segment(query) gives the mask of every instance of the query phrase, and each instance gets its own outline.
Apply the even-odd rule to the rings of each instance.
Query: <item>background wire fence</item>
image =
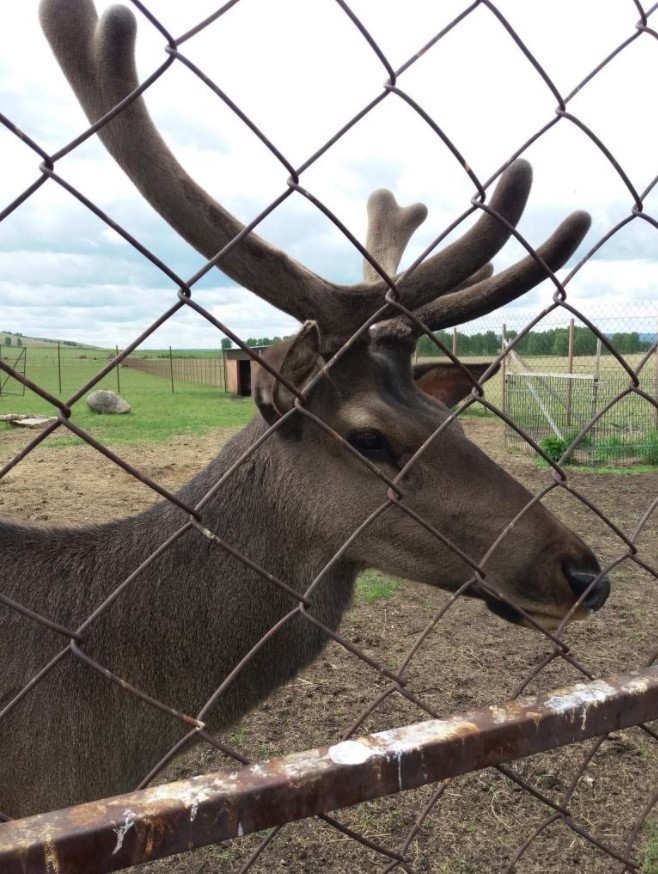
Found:
[[[11,368],[44,388],[63,398],[80,384],[81,379],[92,379],[99,369],[99,362],[105,363],[118,355],[118,346],[114,352],[77,345],[72,349],[55,344],[45,347],[32,345],[0,350],[0,358],[4,358]],[[199,350],[174,350],[170,349],[127,358],[122,363],[122,368],[130,368],[168,381],[174,391],[177,382],[211,386],[226,389],[226,365],[223,351]],[[0,395],[25,395],[25,384],[6,373],[0,385]],[[113,389],[121,394],[121,369],[116,367],[101,383],[100,387]]]
[[[212,357],[194,357],[174,358],[172,354],[169,358],[128,358],[123,365],[161,378],[170,379],[173,388],[176,382],[188,382],[196,384],[213,386],[226,389],[226,365],[223,357],[219,354]]]
[[[529,639],[474,610],[471,602],[402,585],[402,601],[379,601],[370,609],[366,597],[339,633],[327,631],[332,643],[313,668],[220,738],[208,733],[200,722],[209,702],[199,702],[198,713],[166,712],[182,728],[182,740],[146,774],[142,785],[209,767],[227,770],[245,762],[492,703],[656,662],[656,558],[657,550],[655,473],[640,474],[631,485],[581,478],[565,464],[528,471],[476,425],[472,433],[519,476],[534,479],[533,492],[543,490],[545,503],[574,517],[574,526],[592,528],[594,546],[615,574],[615,600],[602,617],[574,631]],[[150,870],[210,871],[219,870],[433,871],[612,871],[655,872],[658,858],[655,805],[658,800],[658,758],[656,725],[647,725],[418,790],[407,796],[393,796],[312,822],[200,851],[200,855],[155,863]],[[650,9],[628,2],[628,23],[614,48],[581,80],[562,93],[517,32],[494,3],[477,2],[465,7],[447,29],[425,35],[424,47],[394,72],[382,48],[346,3],[338,2],[367,51],[374,51],[389,76],[385,89],[295,171],[300,179],[383,99],[404,99],[454,155],[458,146],[399,89],[423,52],[437,51],[454,28],[465,27],[474,12],[485,10],[509,38],[509,50],[541,76],[556,105],[527,140],[514,145],[519,156],[557,123],[572,125],[598,149],[615,177],[626,187],[627,213],[610,224],[578,265],[579,270],[628,222],[643,222],[654,236],[658,223],[648,210],[656,179],[639,190],[596,133],[569,108],[573,98],[639,39],[658,52]],[[145,485],[166,499],[177,501],[171,490],[144,471],[145,459],[99,444],[75,423],[74,405],[107,376],[112,377],[154,330],[182,308],[195,312],[224,334],[233,332],[194,299],[196,277],[180,283],[180,292],[125,350],[95,368],[93,378],[82,377],[72,394],[62,401],[52,387],[30,380],[2,356],[1,371],[49,401],[58,421],[19,447],[11,444],[1,474],[9,488],[53,432],[68,429],[129,475],[140,489]],[[626,397],[649,422],[656,414],[655,388],[636,372],[655,356],[655,339],[639,360],[627,359],[589,315],[571,308],[568,282],[542,312],[580,319],[615,359],[626,383],[609,384],[608,404]],[[34,153],[37,181],[6,206],[0,217],[3,223],[44,184],[63,184],[56,161],[10,117],[0,116],[7,131]],[[81,629],[56,628],[62,639],[61,656],[124,685],[131,678],[120,678],[85,655],[85,636],[91,616]],[[203,513],[184,504],[182,530],[204,529]],[[0,717],[6,719],[25,690],[8,690]],[[167,37],[169,56],[182,63],[184,41]],[[199,32],[218,26],[236,3],[199,25]],[[305,710],[319,715],[304,734],[296,724]],[[56,664],[52,663],[28,685],[47,684]],[[487,410],[501,417],[504,404],[486,394]],[[512,372],[512,351],[524,358],[519,341],[505,353],[505,367]],[[166,710],[169,702],[153,702],[139,689],[127,688],[151,706]],[[589,400],[574,402],[575,431]],[[301,596],[292,612],[312,623]],[[278,197],[252,220],[255,228],[278,203]],[[547,385],[549,396],[563,396],[565,385]],[[115,580],[131,596],[132,577]],[[140,251],[162,270],[167,268],[142,246]],[[325,205],[323,213],[336,223],[341,218]],[[511,379],[508,415],[515,416]],[[168,62],[157,72],[166,85]],[[150,19],[163,34],[167,21]],[[20,605],[4,602],[4,610],[21,610]],[[201,738],[205,744],[201,753],[191,745]],[[96,215],[108,223],[112,218],[96,208]],[[28,621],[46,624],[46,618],[32,615]],[[149,14],[159,16],[158,3],[152,2]],[[128,242],[138,242],[120,227]],[[466,409],[479,407],[474,397]]]
[[[594,427],[583,436],[568,457],[568,462],[592,465],[625,466],[656,462],[658,418],[655,409],[630,395],[606,408],[625,391],[626,375],[618,360],[587,327],[577,325],[574,318],[566,319],[558,312],[521,338],[507,357],[500,372],[488,384],[488,397],[538,444],[545,440],[544,447],[556,461],[594,418],[605,411]],[[657,310],[653,302],[647,301],[640,306],[631,303],[619,308],[627,313],[612,319],[590,304],[587,314],[596,322],[604,320],[609,330],[608,336],[614,347],[632,366],[637,367],[652,348],[656,334],[642,329],[655,318]],[[474,361],[493,356],[514,340],[524,327],[524,321],[510,310],[503,324],[487,318],[479,320],[478,331],[469,334],[457,329],[441,333],[441,341],[464,361]],[[658,356],[652,355],[638,375],[643,391],[653,396],[658,392]],[[428,361],[445,357],[426,337],[419,344],[417,358]],[[506,438],[518,447],[534,451],[514,427],[506,427]]]

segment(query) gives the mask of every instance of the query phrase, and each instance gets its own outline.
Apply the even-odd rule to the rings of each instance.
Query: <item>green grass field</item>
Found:
[[[249,419],[254,409],[251,401],[227,396],[221,389],[176,380],[173,395],[170,380],[123,367],[112,371],[95,386],[119,392],[133,406],[133,414],[117,417],[100,417],[89,410],[84,400],[90,388],[75,405],[74,421],[102,439],[118,442],[161,442],[176,434],[198,432],[214,426],[239,427]],[[628,385],[628,377],[619,363],[609,354],[600,359],[600,382],[594,395],[592,380],[555,380],[542,376],[529,381],[518,377],[507,382],[507,411],[518,424],[538,441],[554,434],[548,423],[547,415],[558,424],[562,436],[571,439],[602,405]],[[632,394],[617,404],[599,424],[597,432],[583,449],[589,457],[576,459],[583,463],[602,464],[623,462],[655,464],[658,450],[658,411],[642,397]],[[52,344],[48,346],[0,346],[0,357],[21,372],[24,366],[27,377],[55,397],[64,400],[73,396],[107,364],[115,351],[89,347]],[[47,402],[28,390],[23,395],[21,386],[0,371],[0,413],[50,413],[53,409]],[[528,365],[537,373],[566,373],[566,358],[527,358]],[[500,371],[486,384],[485,398],[497,408],[503,408],[503,377]],[[642,388],[652,396],[656,391],[656,356],[645,365],[641,378]],[[220,351],[216,350],[178,350],[173,353],[175,358],[198,358],[219,357]],[[576,373],[595,373],[596,359],[592,357],[576,357],[574,369]],[[146,350],[136,353],[140,358],[169,357],[169,350]],[[466,415],[490,415],[485,407],[477,402],[468,407]],[[628,356],[629,365],[639,366],[641,355]],[[569,416],[564,418],[568,394]],[[463,358],[465,365],[477,359]],[[508,371],[519,372],[514,365]]]
[[[105,416],[95,413],[87,406],[85,398],[93,389],[89,390],[74,404],[72,422],[87,430],[96,438],[108,443],[151,443],[164,442],[177,435],[191,433],[200,434],[213,427],[239,428],[252,417],[255,408],[251,399],[234,397],[215,387],[178,382],[173,394],[169,380],[121,367],[118,376],[114,370],[93,388],[107,388],[119,392],[132,407],[131,413],[118,416]],[[57,365],[27,356],[26,376],[58,399],[65,400],[71,397],[105,365],[108,354],[96,349],[85,352],[75,349],[67,352],[65,365],[61,368],[63,390],[60,394]],[[52,414],[54,409],[48,402],[26,388],[25,394],[14,393],[20,388],[14,383],[5,385],[0,397],[0,413],[19,413]],[[59,436],[51,439],[48,445],[67,445],[80,439],[62,429]],[[0,422],[0,428],[14,427]],[[87,354],[88,358],[80,359],[79,354]],[[9,387],[13,393],[5,393]]]

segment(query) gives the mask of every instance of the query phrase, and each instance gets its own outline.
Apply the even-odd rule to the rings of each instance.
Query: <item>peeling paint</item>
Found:
[[[393,754],[392,758],[397,761],[397,775],[398,789],[403,789],[402,774],[402,761],[403,757],[401,751],[397,751],[397,752]]]
[[[560,694],[548,697],[545,702],[546,707],[556,713],[563,714],[571,710],[576,710],[604,702],[616,694],[615,688],[604,681],[599,680],[586,684],[578,684],[564,694]]]
[[[307,752],[286,757],[282,772],[285,777],[293,783],[303,777],[310,771],[322,766],[322,759],[318,756],[316,751],[309,751]]]
[[[443,720],[431,720],[395,729],[375,733],[372,737],[376,741],[381,740],[393,753],[401,749],[417,748],[433,743],[460,737],[478,730],[477,725],[467,719],[458,717],[453,717]]]
[[[638,677],[629,681],[626,685],[627,691],[632,694],[645,694],[649,688],[649,681],[645,678]]]
[[[548,709],[560,714],[564,714],[574,710],[574,719],[578,711],[580,711],[581,723],[581,729],[586,729],[588,709],[593,706],[605,702],[616,694],[615,688],[603,681],[594,681],[586,685],[582,684],[575,686],[564,695],[557,695],[547,698],[545,705]]]
[[[44,848],[44,858],[48,874],[60,874],[59,860],[58,860],[56,847],[50,834],[45,835]]]
[[[113,829],[117,837],[117,843],[111,855],[114,855],[121,850],[126,834],[130,829],[135,827],[136,814],[132,809],[128,808],[123,813],[125,820],[124,824],[118,827]]]
[[[365,762],[373,755],[374,751],[365,744],[357,741],[348,740],[340,743],[329,748],[328,754],[331,761],[337,764],[344,764],[348,765],[361,764]]]
[[[154,797],[158,800],[166,800],[179,803],[189,810],[189,821],[193,823],[196,818],[200,804],[212,798],[217,792],[228,791],[227,782],[223,777],[216,781],[210,786],[204,783],[195,786],[194,782],[165,784],[154,788]]]
[[[507,721],[509,717],[506,708],[498,706],[490,706],[491,717],[493,722],[496,724],[501,724]]]
[[[528,710],[526,714],[527,718],[531,719],[534,722],[536,730],[540,727],[543,714],[538,711]]]

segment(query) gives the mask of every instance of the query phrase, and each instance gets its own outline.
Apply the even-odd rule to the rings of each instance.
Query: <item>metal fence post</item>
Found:
[[[568,373],[573,375],[574,359],[574,345],[575,323],[573,318],[569,320],[568,341]],[[573,389],[573,381],[569,379],[567,389],[566,427],[571,427],[572,421]]]
[[[169,345],[169,351],[170,373],[171,387],[172,395],[175,391],[174,380],[173,364],[173,360],[172,349]]]

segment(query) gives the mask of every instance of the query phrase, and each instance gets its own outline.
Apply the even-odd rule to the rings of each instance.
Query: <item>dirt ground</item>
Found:
[[[412,690],[443,716],[508,699],[552,648],[542,636],[504,623],[475,601],[463,601],[450,608],[413,659],[408,675]],[[553,811],[499,771],[490,769],[450,782],[404,851],[411,871],[438,874],[506,872],[515,853]],[[276,693],[225,736],[225,740],[253,761],[336,742],[385,685],[381,677],[333,642],[313,666]],[[150,490],[86,447],[49,448],[46,444],[23,461],[0,482],[0,516],[51,524],[100,522],[138,511],[156,500]],[[611,735],[597,751],[578,783],[568,806],[577,825],[620,854],[630,832],[658,785],[658,742],[637,728]],[[589,621],[570,626],[564,636],[580,663],[598,677],[646,664],[658,647],[657,581],[628,559],[613,572],[613,592],[605,608]],[[404,581],[396,594],[352,607],[340,630],[375,659],[394,669],[447,598],[445,593]],[[250,870],[258,872],[371,872],[388,870],[389,859],[316,819],[286,826],[274,837]],[[622,871],[623,867],[557,818],[534,839],[513,870],[527,874],[580,871],[591,874]],[[657,498],[658,474],[594,475],[573,470],[569,482],[626,534],[630,535]],[[433,785],[333,813],[334,818],[371,842],[399,852],[414,823],[437,788]],[[121,454],[163,485],[172,489],[189,479],[227,438],[226,432],[216,431],[200,438],[181,437],[165,446],[126,448]],[[589,742],[516,762],[508,768],[558,804],[594,743]],[[265,836],[260,834],[145,866],[144,872],[195,874],[240,871]],[[587,541],[605,564],[626,551],[618,535],[585,505],[562,490],[555,490],[545,502]],[[466,420],[467,434],[535,492],[550,476],[527,455],[504,446],[501,427],[491,420]],[[393,694],[367,719],[360,733],[388,728],[426,718],[424,713]],[[168,779],[231,766],[229,760],[210,747],[182,757],[168,770]],[[529,694],[583,680],[578,671],[556,658],[528,685]],[[653,839],[658,842],[657,824],[644,828],[633,852],[644,874],[657,874],[658,864],[651,856]],[[654,511],[637,542],[640,556],[649,564],[658,565],[658,511]],[[24,432],[0,430],[0,461],[6,461],[30,439]],[[658,821],[656,806],[648,821]]]

